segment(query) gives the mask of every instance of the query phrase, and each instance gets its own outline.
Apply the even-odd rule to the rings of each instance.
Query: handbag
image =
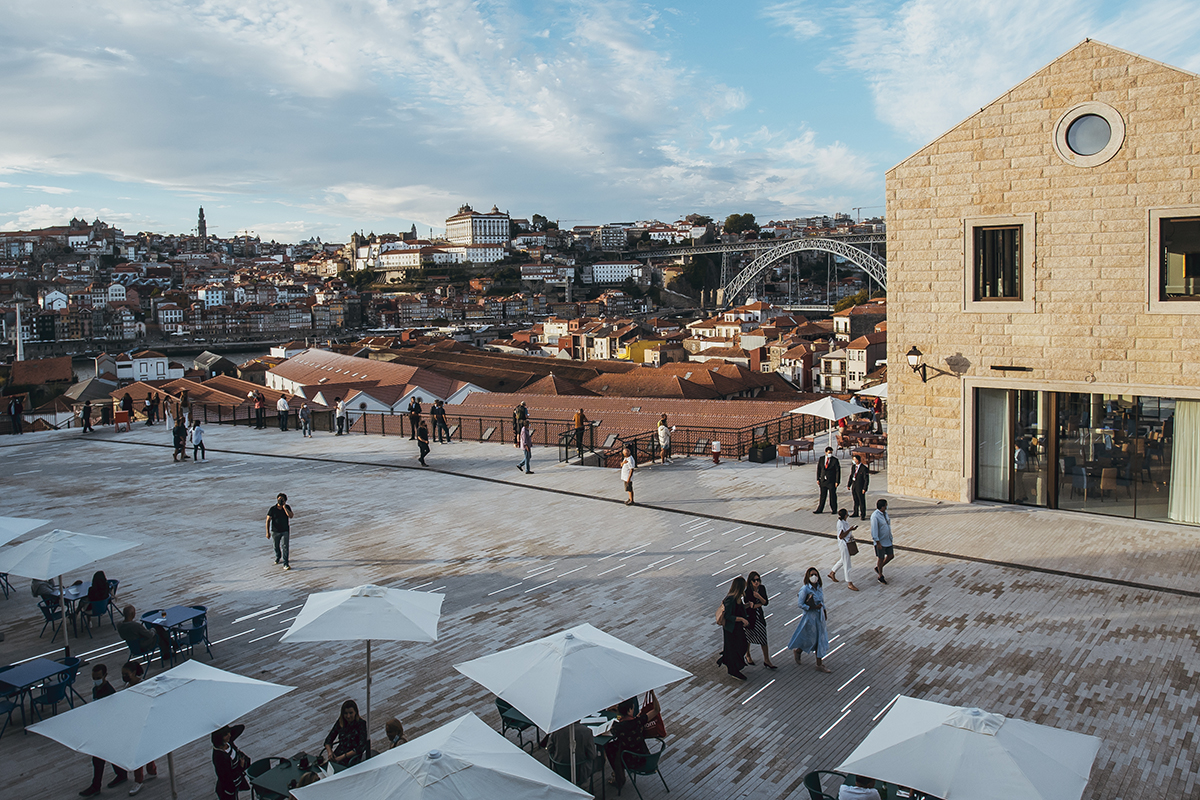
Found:
[[[852,538],[846,541],[847,547],[847,552],[852,556],[857,555],[859,551],[858,549],[857,542]]]
[[[666,735],[666,730],[661,711],[661,707],[653,690],[646,693],[642,706],[642,712],[645,713],[652,708],[658,712],[654,719],[649,720],[643,727],[643,738],[664,738]]]
[[[723,602],[719,607],[716,616],[716,623],[723,627],[725,622],[724,615],[725,608]]]

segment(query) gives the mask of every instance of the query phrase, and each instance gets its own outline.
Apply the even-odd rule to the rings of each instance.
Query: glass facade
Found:
[[[1022,287],[1021,272],[1021,240],[1022,230],[1020,226],[978,227],[974,229],[974,250],[975,300],[1020,300]]]
[[[1148,520],[1200,524],[1200,402],[1161,397],[1094,393],[1071,393],[979,388],[975,390],[975,493],[977,499],[1083,511]]]

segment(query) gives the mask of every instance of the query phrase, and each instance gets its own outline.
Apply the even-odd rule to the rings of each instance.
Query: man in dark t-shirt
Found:
[[[285,570],[290,570],[289,556],[290,534],[290,525],[289,521],[293,516],[292,508],[287,503],[287,494],[280,493],[277,497],[277,503],[269,509],[266,521],[266,537],[273,540],[275,553],[275,563],[278,564],[282,561]]]

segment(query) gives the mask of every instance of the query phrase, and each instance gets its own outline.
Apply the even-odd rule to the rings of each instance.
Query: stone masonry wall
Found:
[[[1148,313],[1149,207],[1200,205],[1200,109],[1197,76],[1094,42],[1086,41],[888,172],[886,181],[889,276],[889,491],[946,500],[967,499],[964,429],[964,378],[997,376],[990,365],[1017,364],[1035,367],[1019,377],[1025,385],[1077,382],[1097,392],[1134,385],[1170,388],[1200,386],[1200,316]],[[1034,313],[964,313],[964,218],[1015,214],[1035,214]],[[1056,123],[1068,109],[1084,101],[1104,101],[1121,113],[1126,125],[1125,143],[1109,162],[1089,169],[1069,165],[1056,154],[1053,142]],[[916,344],[929,364],[948,369],[945,359],[960,354],[971,364],[962,377],[934,376],[925,384],[906,367],[905,352]]]

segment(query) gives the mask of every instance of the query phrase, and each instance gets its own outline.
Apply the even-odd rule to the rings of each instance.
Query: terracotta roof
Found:
[[[38,386],[53,382],[74,382],[71,356],[64,356],[55,358],[15,361],[11,365],[9,385],[14,386]]]
[[[574,382],[551,373],[546,377],[532,383],[520,390],[523,395],[529,394],[595,396],[595,393]]]
[[[864,349],[870,345],[887,343],[887,336],[885,332],[879,332],[864,335],[856,338],[847,345],[847,349]]]
[[[152,350],[144,350],[142,351],[134,352],[131,357],[136,359],[155,358],[166,358],[165,354]]]
[[[599,395],[648,398],[671,398],[714,399],[722,396],[717,391],[684,379],[676,375],[657,373],[651,370],[640,370],[632,373],[603,375],[588,382],[583,386]]]

